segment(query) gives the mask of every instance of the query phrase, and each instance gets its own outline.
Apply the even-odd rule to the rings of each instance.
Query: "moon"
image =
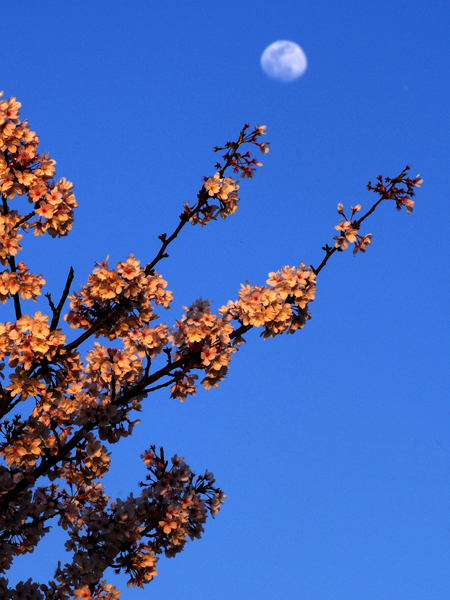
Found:
[[[284,40],[280,40],[269,45],[264,51],[261,57],[261,67],[268,76],[276,80],[283,82],[291,82],[303,75],[307,67],[307,58],[300,46],[293,42]]]

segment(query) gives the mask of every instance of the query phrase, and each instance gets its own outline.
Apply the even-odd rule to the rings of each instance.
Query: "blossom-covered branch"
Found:
[[[405,206],[408,214],[414,212],[414,203],[412,199],[415,193],[414,188],[421,187],[422,180],[418,174],[413,180],[407,176],[411,166],[407,165],[403,171],[394,179],[386,177],[384,183],[381,175],[377,177],[377,183],[374,187],[369,180],[367,189],[377,194],[379,198],[367,212],[360,219],[353,220],[354,216],[361,210],[361,205],[351,206],[351,216],[347,221],[342,203],[338,203],[338,213],[343,217],[335,228],[341,234],[334,237],[335,242],[333,247],[326,245],[322,248],[327,254],[321,263],[314,271],[317,275],[336,251],[342,251],[348,247],[348,243],[354,243],[353,255],[356,255],[358,251],[365,252],[373,237],[371,233],[360,236],[360,227],[363,221],[371,215],[384,200],[395,201],[397,211]]]
[[[20,102],[12,98],[0,101],[0,263],[6,268],[0,275],[0,301],[13,301],[16,320],[0,323],[0,357],[4,383],[0,385],[0,418],[6,417],[21,401],[32,400],[31,414],[6,418],[0,424],[0,572],[6,572],[16,557],[32,551],[54,523],[67,531],[69,560],[56,568],[54,580],[42,585],[28,580],[10,588],[6,579],[0,577],[0,597],[15,599],[117,598],[120,592],[102,578],[107,567],[129,574],[129,585],[143,586],[155,576],[158,555],[174,556],[183,549],[188,539],[200,538],[208,514],[214,517],[226,497],[210,472],[196,476],[181,457],[165,458],[163,449],[152,446],[141,455],[148,473],[139,496],[111,502],[99,481],[108,472],[111,458],[110,446],[131,435],[139,420],[135,418],[151,392],[170,387],[170,395],[183,401],[197,392],[197,378],[206,390],[218,386],[228,373],[232,357],[245,341],[245,334],[254,327],[260,327],[264,339],[302,329],[311,317],[309,306],[316,294],[316,278],[331,256],[354,243],[354,253],[366,251],[374,236],[360,233],[362,223],[386,199],[412,213],[414,188],[423,180],[407,178],[408,166],[396,179],[378,178],[376,185],[367,187],[380,197],[362,218],[355,219],[361,205],[354,206],[348,219],[341,204],[337,206],[340,218],[333,246],[324,245],[325,257],[317,268],[284,266],[269,274],[265,285],[242,284],[237,296],[213,313],[211,301],[200,298],[183,308],[185,313],[171,326],[159,320],[158,309],[169,309],[173,296],[161,274],[154,270],[168,254],[167,249],[188,223],[205,226],[218,217],[224,219],[234,214],[239,207],[238,179],[251,179],[260,162],[241,146],[256,146],[263,156],[269,151],[269,143],[259,141],[267,127],[245,125],[236,141],[214,149],[223,154],[214,174],[205,177],[194,203],[185,203],[172,234],[161,234],[159,251],[144,267],[133,254],[111,267],[107,259],[96,263],[84,286],[70,293],[75,271],[71,268],[58,304],[46,293],[51,315],[25,310],[24,301],[37,301],[46,282],[41,274],[31,274],[24,261],[16,262],[24,232],[33,231],[35,235],[66,236],[72,227],[76,203],[72,184],[64,178],[54,181],[55,161],[37,151],[39,139],[19,117]],[[25,215],[13,207],[18,196],[26,196],[33,209]],[[82,343],[91,343],[83,359],[79,353]],[[66,302],[65,328],[59,326]],[[69,341],[70,330],[79,332]]]

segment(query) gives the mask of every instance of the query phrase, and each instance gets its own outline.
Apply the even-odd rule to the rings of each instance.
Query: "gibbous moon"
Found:
[[[300,46],[293,42],[284,40],[274,42],[265,49],[261,57],[261,66],[265,73],[270,77],[279,81],[286,82],[291,82],[298,78],[305,72],[307,65],[307,61],[306,56]]]

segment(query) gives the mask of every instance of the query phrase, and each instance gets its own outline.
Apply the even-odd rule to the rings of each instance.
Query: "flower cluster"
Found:
[[[74,589],[75,597],[91,597],[82,595],[99,582],[103,573],[109,565],[117,572],[123,571],[129,575],[128,585],[143,587],[157,574],[156,567],[158,555],[164,552],[170,558],[182,551],[189,538],[193,540],[200,537],[208,514],[215,515],[226,497],[221,490],[215,487],[213,474],[208,472],[196,477],[182,457],[174,456],[170,462],[165,460],[163,449],[158,452],[153,446],[141,455],[148,470],[146,481],[140,484],[143,489],[138,498],[131,495],[124,501],[117,500],[108,506],[108,499],[100,485],[83,486],[78,495],[81,499],[89,497],[89,504],[74,504],[74,498],[66,498],[65,503],[71,505],[73,510],[61,512],[61,524],[68,529],[70,539],[66,544],[66,550],[73,552],[73,561],[57,569],[56,578],[60,591],[67,593]]]
[[[225,171],[230,168],[236,173],[240,173],[241,178],[252,178],[257,167],[263,164],[251,157],[250,151],[243,153],[239,152],[240,145],[249,143],[258,146],[263,155],[269,151],[269,144],[257,142],[259,136],[264,135],[267,127],[256,125],[254,131],[247,133],[250,124],[246,124],[241,131],[237,142],[227,142],[224,147],[214,147],[215,152],[227,150],[223,156],[224,164],[218,163],[214,166],[219,170],[211,177],[204,177],[204,184],[198,195],[198,203],[191,209],[188,202],[184,204],[184,211],[180,218],[189,220],[193,224],[205,225],[219,216],[223,219],[235,213],[238,208],[239,198],[237,194],[239,186],[233,178],[224,176]],[[218,205],[208,203],[211,198],[217,201]]]
[[[198,375],[194,374],[189,374],[189,375],[182,371],[174,371],[174,382],[171,388],[171,398],[178,399],[182,402],[186,399],[188,395],[195,396],[197,387],[194,382],[198,379]]]
[[[26,217],[20,216],[21,225],[23,229],[34,228],[36,236],[47,232],[53,237],[66,235],[73,225],[73,210],[77,205],[72,189],[72,183],[63,178],[57,182],[53,181],[55,161],[49,158],[48,154],[37,154],[39,139],[35,132],[31,131],[26,121],[19,121],[19,109],[21,104],[13,97],[8,100],[0,100],[0,190],[5,197],[11,200],[16,195],[28,195],[28,200],[33,206],[33,212]],[[3,247],[11,234],[4,234],[5,240],[0,234]]]
[[[343,210],[344,210],[342,203],[338,203],[338,213],[344,216],[344,219],[341,219],[335,229],[340,232],[340,235],[333,238],[335,241],[334,247],[339,250],[344,250],[348,248],[348,243],[354,243],[354,248],[353,253],[355,256],[358,251],[365,252],[373,237],[373,234],[367,234],[363,236],[359,234],[359,223],[352,221],[355,213],[359,212],[361,208],[359,204],[354,207],[352,205],[352,214],[350,220],[346,220]]]
[[[116,269],[110,269],[107,263],[108,259],[99,263],[89,277],[86,285],[69,297],[71,309],[64,318],[72,328],[90,329],[95,326],[97,336],[102,335],[113,341],[116,337],[128,337],[127,348],[133,347],[133,339],[139,348],[148,347],[152,349],[152,353],[164,343],[164,331],[161,327],[152,332],[147,331],[141,335],[134,335],[132,330],[139,330],[157,317],[153,312],[152,302],[167,309],[173,298],[172,292],[165,290],[167,284],[160,275],[154,272],[147,274],[146,269],[139,266],[140,262],[131,254],[126,261],[117,262]]]
[[[316,290],[314,270],[301,263],[298,268],[287,266],[276,272],[269,273],[268,286],[242,284],[238,300],[234,302],[230,301],[218,310],[218,316],[212,313],[210,307],[212,303],[206,300],[198,299],[190,307],[183,307],[185,313],[171,331],[170,339],[176,350],[173,356],[174,361],[186,358],[185,370],[176,373],[175,382],[171,389],[171,396],[183,401],[188,395],[195,395],[194,375],[186,376],[186,369],[202,369],[206,375],[201,382],[206,389],[217,387],[227,374],[232,355],[244,340],[233,327],[232,320],[247,328],[263,326],[262,336],[266,339],[286,332],[293,333],[304,326],[307,320],[311,318],[308,303],[314,299]]]
[[[15,387],[18,381],[24,379],[26,371],[30,369],[34,362],[38,362],[45,357],[48,362],[54,361],[61,351],[65,341],[65,336],[60,329],[51,331],[48,323],[49,317],[37,311],[34,316],[24,315],[14,323],[0,323],[0,358],[9,357],[9,366],[17,369],[16,376],[11,376],[16,383],[6,389],[14,389],[13,396],[21,392]]]
[[[114,385],[114,389],[117,393],[120,389],[141,378],[142,367],[142,362],[134,355],[134,348],[131,350],[124,350],[108,349],[95,341],[93,350],[89,351],[86,356],[87,365],[85,371],[88,379],[99,386],[99,389],[111,389]]]
[[[25,263],[21,262],[17,266],[17,272],[12,272],[6,269],[0,273],[0,301],[5,304],[9,298],[19,293],[23,300],[31,299],[35,301],[40,294],[41,289],[46,283],[41,274],[37,275],[30,273]]]
[[[405,205],[407,214],[414,212],[414,202],[412,198],[415,192],[414,188],[421,187],[423,180],[419,174],[413,179],[407,176],[410,166],[408,165],[398,177],[394,178],[385,177],[383,182],[383,178],[380,174],[377,178],[377,183],[373,186],[369,180],[367,185],[367,189],[379,195],[381,199],[394,200],[398,211]]]
[[[193,225],[199,223],[202,227],[212,220],[214,220],[219,216],[223,219],[230,215],[234,214],[238,208],[238,203],[239,199],[237,193],[239,186],[232,178],[228,177],[224,178],[220,177],[219,171],[214,176],[207,179],[204,184],[204,189],[208,191],[208,196],[212,197],[219,202],[219,205],[210,205],[208,201],[207,203],[189,219]]]
[[[205,370],[205,377],[202,382],[205,388],[217,387],[219,382],[223,380],[227,372],[231,356],[236,350],[231,344],[230,336],[234,328],[230,322],[232,317],[230,314],[219,316],[212,313],[209,307],[212,303],[200,298],[187,307],[182,307],[186,313],[181,319],[176,321],[175,328],[171,330],[170,340],[177,349],[173,357],[174,361],[184,357],[189,357],[188,369],[199,368]],[[189,380],[183,383],[183,379],[180,375],[171,390],[172,396],[184,400],[187,394],[194,391],[193,381]]]
[[[138,498],[131,495],[124,501],[118,500],[110,503],[101,485],[80,483],[71,493],[59,490],[54,485],[38,488],[33,495],[27,493],[28,513],[35,523],[33,528],[23,522],[19,511],[12,513],[4,525],[9,527],[9,535],[0,542],[1,554],[0,569],[8,566],[14,554],[31,551],[48,529],[43,523],[54,517],[59,517],[59,524],[70,534],[65,549],[72,554],[72,561],[56,569],[55,580],[41,586],[29,580],[18,584],[14,590],[8,588],[8,580],[0,578],[0,598],[15,598],[18,593],[27,599],[36,598],[115,598],[121,593],[101,579],[106,568],[112,566],[116,572],[125,572],[129,577],[128,585],[143,587],[157,574],[156,563],[161,552],[170,558],[182,551],[188,539],[200,538],[208,513],[214,517],[219,511],[226,495],[214,485],[214,475],[209,472],[196,477],[182,457],[174,456],[170,462],[164,459],[163,448],[158,454],[153,446],[141,455],[148,472],[146,481],[140,484],[143,489]],[[88,444],[89,455],[94,456],[98,453],[98,443]]]

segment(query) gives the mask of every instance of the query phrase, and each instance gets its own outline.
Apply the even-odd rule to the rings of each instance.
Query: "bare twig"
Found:
[[[52,306],[53,302],[51,305],[53,312],[53,316],[50,328],[51,332],[57,328],[62,309],[70,291],[70,287],[73,281],[74,275],[74,270],[71,266],[69,272],[67,279],[66,284],[64,289],[59,303],[56,309],[54,309],[54,305]],[[49,297],[49,303],[51,300]]]
[[[52,300],[51,295],[50,293],[46,293],[45,296],[47,299],[49,303],[49,305],[51,309],[53,314],[56,312],[56,308]]]

